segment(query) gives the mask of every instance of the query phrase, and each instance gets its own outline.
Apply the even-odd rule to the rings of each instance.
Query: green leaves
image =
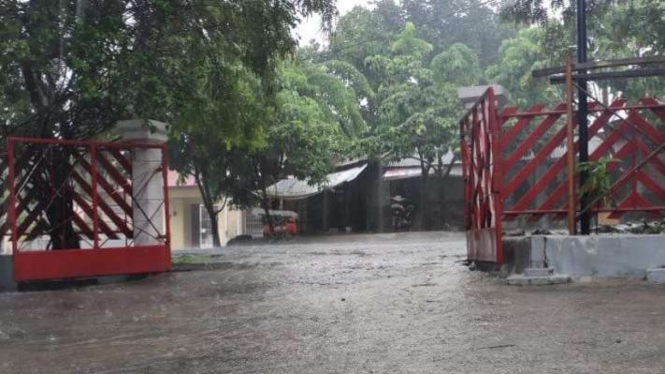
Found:
[[[461,44],[455,44],[436,56],[428,63],[431,46],[414,35],[416,31],[413,24],[407,24],[406,28],[392,45],[393,52],[388,56],[378,56],[370,57],[366,60],[374,66],[380,66],[385,77],[379,87],[377,95],[378,104],[378,120],[373,132],[376,140],[365,143],[376,148],[369,150],[374,153],[387,154],[393,159],[401,159],[415,157],[419,159],[424,168],[444,173],[439,161],[449,150],[457,148],[458,136],[457,122],[464,111],[457,98],[456,90],[458,86],[477,84],[482,77],[477,56],[472,50]]]
[[[436,81],[440,83],[444,83],[455,84],[461,86],[467,86],[478,85],[482,75],[479,64],[479,60],[475,52],[465,45],[460,43],[455,43],[449,49],[444,51],[432,59],[431,65]]]
[[[390,48],[393,53],[397,54],[413,56],[413,57],[421,59],[429,54],[433,50],[433,46],[426,41],[417,37],[415,25],[411,22],[407,22],[404,28],[396,40],[392,43]]]
[[[609,168],[612,163],[619,163],[620,160],[608,157],[593,161],[581,163],[578,167],[578,172],[587,172],[587,179],[580,189],[580,194],[585,195],[592,201],[595,201],[597,205],[603,205],[608,206],[613,203],[609,194],[612,184],[612,178]]]
[[[533,78],[531,72],[535,69],[556,65],[553,61],[557,61],[557,56],[563,56],[563,46],[559,49],[549,49],[547,41],[547,31],[541,27],[520,30],[516,37],[505,40],[501,45],[499,53],[500,58],[498,62],[487,69],[486,75],[490,82],[503,85],[508,92],[511,105],[515,105],[524,108],[535,103],[543,103],[550,104],[561,100],[560,94],[557,94],[556,87],[551,85],[544,81]]]

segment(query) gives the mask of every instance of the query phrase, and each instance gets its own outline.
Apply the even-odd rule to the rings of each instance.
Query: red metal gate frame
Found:
[[[536,221],[546,215],[552,215],[557,219],[564,219],[568,212],[566,191],[567,179],[557,182],[557,176],[566,169],[566,153],[557,159],[551,159],[551,153],[557,148],[566,144],[566,128],[554,126],[557,121],[568,116],[567,104],[560,104],[551,110],[544,110],[545,106],[540,103],[521,113],[516,107],[506,107],[500,113],[495,109],[494,90],[490,87],[465,115],[460,122],[461,150],[463,168],[468,259],[472,261],[493,262],[499,266],[503,263],[502,242],[502,219],[511,220],[519,216],[529,216],[531,221]],[[661,216],[665,215],[665,189],[640,168],[649,165],[665,179],[665,160],[653,156],[665,147],[665,133],[648,121],[642,112],[649,112],[661,122],[665,122],[665,105],[651,98],[643,98],[639,105],[626,105],[626,100],[618,99],[606,107],[597,103],[589,103],[589,112],[596,117],[589,129],[590,137],[596,136],[603,127],[609,130],[599,146],[591,152],[590,161],[597,161],[616,147],[620,148],[613,157],[623,158],[631,165],[615,182],[610,195],[620,200],[617,206],[606,206],[594,207],[593,212],[609,212],[611,217],[617,218],[628,212],[644,212]],[[525,194],[516,196],[517,189],[533,175],[537,169],[547,159],[554,160],[547,170]],[[536,198],[547,187],[555,187],[544,203],[536,204]],[[638,183],[651,193],[660,203],[649,202],[638,190]],[[527,134],[511,151],[508,146],[521,133]],[[512,196],[518,199],[512,206],[504,206],[507,199]],[[519,161],[521,166],[515,174],[510,177],[509,171],[517,166]],[[619,195],[619,187],[629,188],[630,192]],[[528,130],[528,125],[537,120],[534,130]],[[609,171],[617,172],[620,168],[613,164]],[[610,125],[612,117],[619,123],[616,127]],[[525,159],[528,151],[533,151],[533,158]],[[510,120],[517,121],[513,126],[507,127]],[[574,151],[577,152],[577,142],[573,142]],[[617,142],[621,139],[625,140],[622,146]],[[636,158],[643,158],[639,164]]]
[[[27,138],[17,138],[9,137],[6,143],[8,161],[9,199],[9,221],[11,232],[14,278],[16,282],[65,279],[86,277],[164,272],[170,270],[171,265],[169,205],[167,176],[168,166],[166,146],[159,144],[132,142],[120,142],[114,143],[89,141]],[[79,147],[89,149],[91,154],[90,169],[92,180],[92,201],[94,245],[92,249],[69,249],[30,251],[21,251],[18,247],[19,235],[15,173],[15,148],[18,143],[30,144],[55,145],[65,147]],[[161,151],[162,158],[161,167],[161,177],[163,181],[164,229],[163,240],[160,244],[151,245],[101,248],[99,244],[100,223],[98,211],[99,204],[97,186],[99,182],[97,171],[97,150],[130,150],[134,149],[156,149]]]
[[[502,240],[501,242],[502,227],[501,223],[502,209],[499,183],[501,174],[498,150],[499,125],[495,105],[495,95],[491,86],[470,109],[460,122],[461,150],[463,170],[465,203],[465,214],[467,234],[467,254],[469,260],[483,262],[495,262],[500,265],[503,261]]]

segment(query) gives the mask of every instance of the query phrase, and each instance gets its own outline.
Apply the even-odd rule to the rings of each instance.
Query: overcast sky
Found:
[[[321,30],[321,19],[318,15],[304,20],[295,31],[296,35],[299,37],[300,45],[307,45],[311,39],[315,39],[320,42],[325,41],[325,35]],[[343,15],[352,9],[357,5],[368,7],[371,0],[337,0],[337,6],[340,16]]]

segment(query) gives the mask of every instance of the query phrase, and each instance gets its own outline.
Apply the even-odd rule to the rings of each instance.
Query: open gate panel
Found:
[[[7,138],[6,149],[7,172],[2,175],[3,202],[6,207],[0,234],[10,236],[14,268],[14,279],[18,282],[129,274],[160,272],[170,270],[170,235],[168,217],[167,159],[164,144],[114,143],[49,139]]]

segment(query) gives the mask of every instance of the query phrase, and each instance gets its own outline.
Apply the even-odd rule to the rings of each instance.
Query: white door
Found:
[[[212,223],[209,215],[203,204],[199,205],[200,239],[200,248],[213,248],[213,238]]]

